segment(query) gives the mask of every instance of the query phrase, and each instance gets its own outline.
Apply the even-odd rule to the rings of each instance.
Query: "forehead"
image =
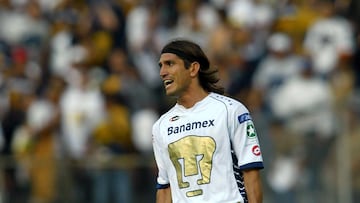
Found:
[[[161,63],[161,62],[173,60],[180,60],[180,59],[176,54],[170,53],[165,53],[161,54],[159,62]]]

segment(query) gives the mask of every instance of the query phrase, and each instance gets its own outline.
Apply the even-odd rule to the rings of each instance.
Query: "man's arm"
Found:
[[[262,203],[263,199],[262,185],[261,182],[260,171],[257,169],[250,169],[252,170],[247,170],[243,171],[245,185],[245,189],[247,194],[248,200],[249,203]]]
[[[157,190],[156,199],[156,203],[170,203],[172,202],[171,195],[171,191],[169,186],[168,188],[160,189]]]

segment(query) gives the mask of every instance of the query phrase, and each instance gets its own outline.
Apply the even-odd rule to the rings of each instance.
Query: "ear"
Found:
[[[193,77],[197,77],[198,73],[200,70],[200,65],[199,63],[195,61],[196,62],[191,63],[189,70],[190,72],[190,76]]]

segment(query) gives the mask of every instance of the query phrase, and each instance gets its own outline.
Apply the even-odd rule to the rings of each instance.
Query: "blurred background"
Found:
[[[146,203],[155,201],[156,168],[152,152],[151,128],[156,119],[174,104],[173,99],[165,98],[157,64],[162,46],[172,38],[185,37],[199,43],[209,57],[212,64],[220,69],[221,82],[228,95],[238,99],[248,107],[254,120],[261,144],[265,167],[262,172],[264,192],[264,203],[351,203],[360,202],[360,37],[359,33],[360,13],[360,1],[356,0],[0,0],[0,203]]]

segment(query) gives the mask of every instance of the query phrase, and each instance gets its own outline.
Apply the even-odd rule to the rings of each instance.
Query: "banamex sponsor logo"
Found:
[[[175,134],[187,131],[190,131],[196,129],[202,128],[206,128],[210,127],[215,126],[214,122],[216,121],[214,119],[210,120],[212,119],[209,120],[201,121],[190,122],[182,125],[176,126],[168,127],[168,135]]]

